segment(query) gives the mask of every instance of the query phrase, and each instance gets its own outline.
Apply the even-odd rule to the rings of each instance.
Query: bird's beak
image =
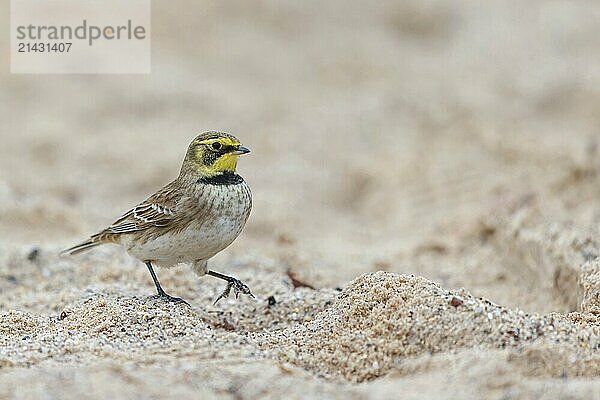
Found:
[[[239,145],[237,149],[231,152],[231,154],[238,155],[240,155],[245,154],[250,152],[250,149],[246,148],[245,146]]]

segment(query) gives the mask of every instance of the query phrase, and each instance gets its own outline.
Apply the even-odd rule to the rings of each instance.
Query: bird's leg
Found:
[[[145,263],[151,275],[155,285],[158,293],[157,297],[163,300],[168,302],[179,303],[183,303],[189,306],[191,305],[181,298],[171,296],[164,291],[160,284],[150,261],[146,261]]]
[[[237,300],[239,293],[242,293],[250,296],[255,299],[255,297],[247,286],[241,281],[233,277],[222,274],[214,271],[208,270],[207,274],[220,279],[227,281],[227,285],[225,289],[219,297],[214,301],[213,305],[217,303],[220,299],[228,297],[232,288],[233,288]]]

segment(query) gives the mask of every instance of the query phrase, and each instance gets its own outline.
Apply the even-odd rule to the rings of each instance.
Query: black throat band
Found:
[[[198,179],[196,183],[200,183],[214,185],[235,185],[239,184],[243,182],[243,178],[235,172],[223,172],[216,175],[208,177],[203,177]]]

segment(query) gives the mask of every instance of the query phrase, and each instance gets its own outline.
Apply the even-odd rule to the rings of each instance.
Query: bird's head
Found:
[[[193,171],[207,177],[214,176],[226,172],[235,172],[237,164],[238,157],[243,154],[250,153],[249,149],[241,145],[240,141],[232,135],[222,132],[210,131],[201,134],[194,139],[190,144],[183,163],[182,171]]]

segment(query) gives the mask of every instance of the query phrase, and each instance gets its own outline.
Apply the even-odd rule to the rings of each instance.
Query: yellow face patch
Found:
[[[241,142],[229,137],[222,136],[218,137],[196,141],[195,158],[194,162],[201,173],[208,176],[223,172],[235,172],[239,155],[231,153],[239,147]]]
[[[236,169],[239,156],[238,154],[224,154],[216,160],[212,167],[212,171],[229,171],[234,172]]]

